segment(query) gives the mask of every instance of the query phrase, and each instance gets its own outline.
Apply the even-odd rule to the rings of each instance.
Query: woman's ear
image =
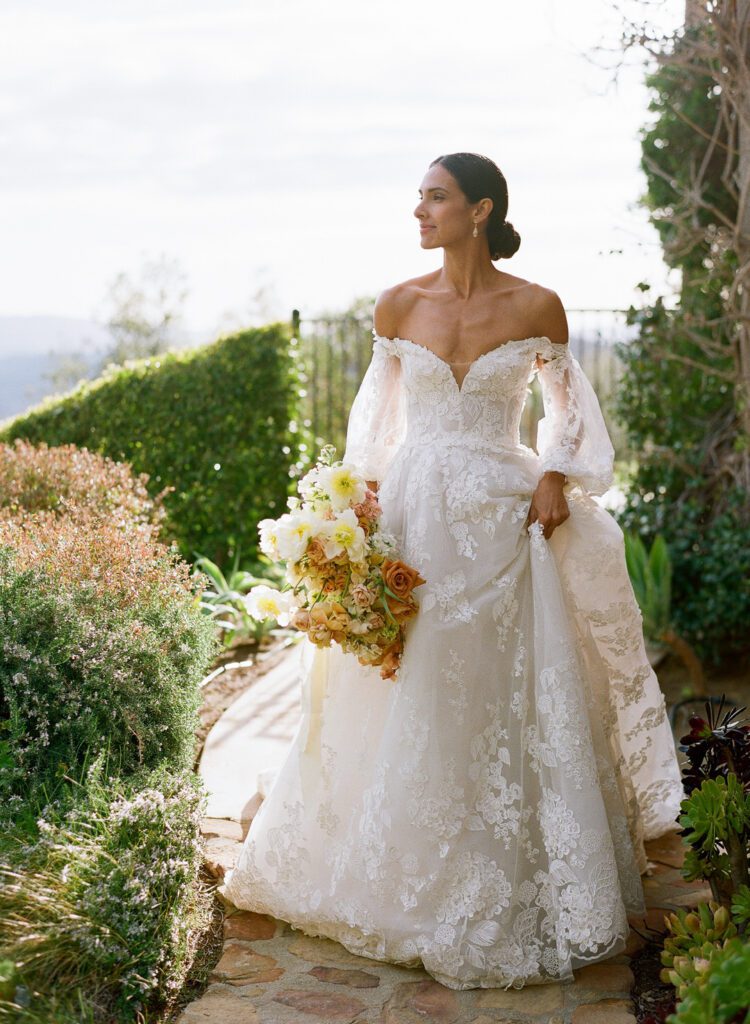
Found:
[[[488,219],[494,207],[493,200],[488,197],[479,201],[476,211],[477,219],[480,222]]]

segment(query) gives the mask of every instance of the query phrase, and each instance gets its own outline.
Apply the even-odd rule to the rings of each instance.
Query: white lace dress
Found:
[[[621,952],[630,928],[625,915],[645,912],[640,874],[647,868],[643,841],[674,829],[684,791],[662,692],[644,651],[641,617],[626,570],[622,532],[613,517],[592,499],[611,483],[612,448],[594,391],[567,346],[539,337],[508,342],[474,361],[460,387],[448,363],[412,340],[376,337],[370,364],[351,408],[345,457],[379,485],[383,527],[398,537],[403,559],[417,567],[427,583],[415,590],[421,610],[409,623],[398,677],[387,681],[338,647],[323,649],[302,641],[303,716],[287,757],[253,820],[235,870],[228,874],[222,892],[237,906],[277,917],[310,935],[331,937],[360,956],[423,968],[448,988],[505,987],[570,979],[574,968]],[[545,469],[564,471],[570,517],[545,541],[538,523],[523,529],[532,492]],[[521,413],[533,373],[539,373],[546,411],[538,433],[539,454],[518,442]]]

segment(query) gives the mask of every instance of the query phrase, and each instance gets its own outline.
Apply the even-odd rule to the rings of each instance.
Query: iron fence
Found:
[[[313,436],[313,459],[323,444],[335,444],[339,458],[343,457],[349,409],[370,360],[372,344],[372,317],[366,315],[331,317],[303,318],[297,309],[292,314],[293,333],[296,339],[302,387],[302,417]],[[614,418],[613,401],[623,366],[614,349],[615,341],[629,341],[636,329],[625,324],[625,309],[568,309],[567,313],[570,332],[570,350],[578,360],[597,394],[618,458],[628,456],[623,426]],[[539,385],[535,378],[531,386],[521,424],[521,442],[533,447],[536,439],[536,425],[543,412]]]

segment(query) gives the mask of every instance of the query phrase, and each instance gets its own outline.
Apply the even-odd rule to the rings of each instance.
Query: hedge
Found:
[[[163,502],[168,514],[164,539],[176,541],[184,558],[193,560],[197,551],[222,564],[238,547],[249,561],[257,554],[257,521],[280,513],[303,468],[299,465],[304,433],[298,428],[299,378],[290,328],[280,323],[225,336],[196,350],[174,352],[111,367],[97,380],[83,383],[66,395],[51,398],[0,427],[0,442],[22,438],[55,446],[70,443],[130,464],[136,474],[146,473],[152,498],[169,486]]]

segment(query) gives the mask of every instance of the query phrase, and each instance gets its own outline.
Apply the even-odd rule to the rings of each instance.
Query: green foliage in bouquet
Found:
[[[191,558],[196,548],[220,565],[240,547],[249,555],[257,548],[256,522],[284,506],[293,479],[304,470],[309,444],[298,420],[299,376],[290,330],[282,323],[223,337],[210,345],[113,366],[94,382],[85,382],[64,396],[53,397],[3,426],[0,440],[26,439],[55,446],[71,443],[131,464],[136,473],[147,473],[150,496],[163,495],[168,517],[166,538],[176,541],[184,558]]]
[[[217,643],[212,623],[200,612],[196,582],[176,551],[154,539],[147,526],[128,529],[80,507],[64,517],[50,511],[0,517],[0,721],[4,734],[0,757],[0,807],[9,816],[30,790],[42,784],[52,789],[65,773],[106,746],[110,749],[114,773],[129,773],[141,765],[152,767],[166,758],[175,768],[192,765],[200,680],[215,653]]]
[[[162,1008],[175,1000],[196,952],[196,939],[209,923],[211,896],[198,877],[203,855],[199,827],[205,796],[199,779],[190,772],[169,770],[164,764],[149,771],[142,769],[125,781],[114,778],[100,755],[89,768],[71,801],[46,807],[34,837],[7,831],[0,844],[0,962],[0,1019],[32,1024],[76,1024],[81,1021],[127,1022],[148,1019],[149,1007]]]

